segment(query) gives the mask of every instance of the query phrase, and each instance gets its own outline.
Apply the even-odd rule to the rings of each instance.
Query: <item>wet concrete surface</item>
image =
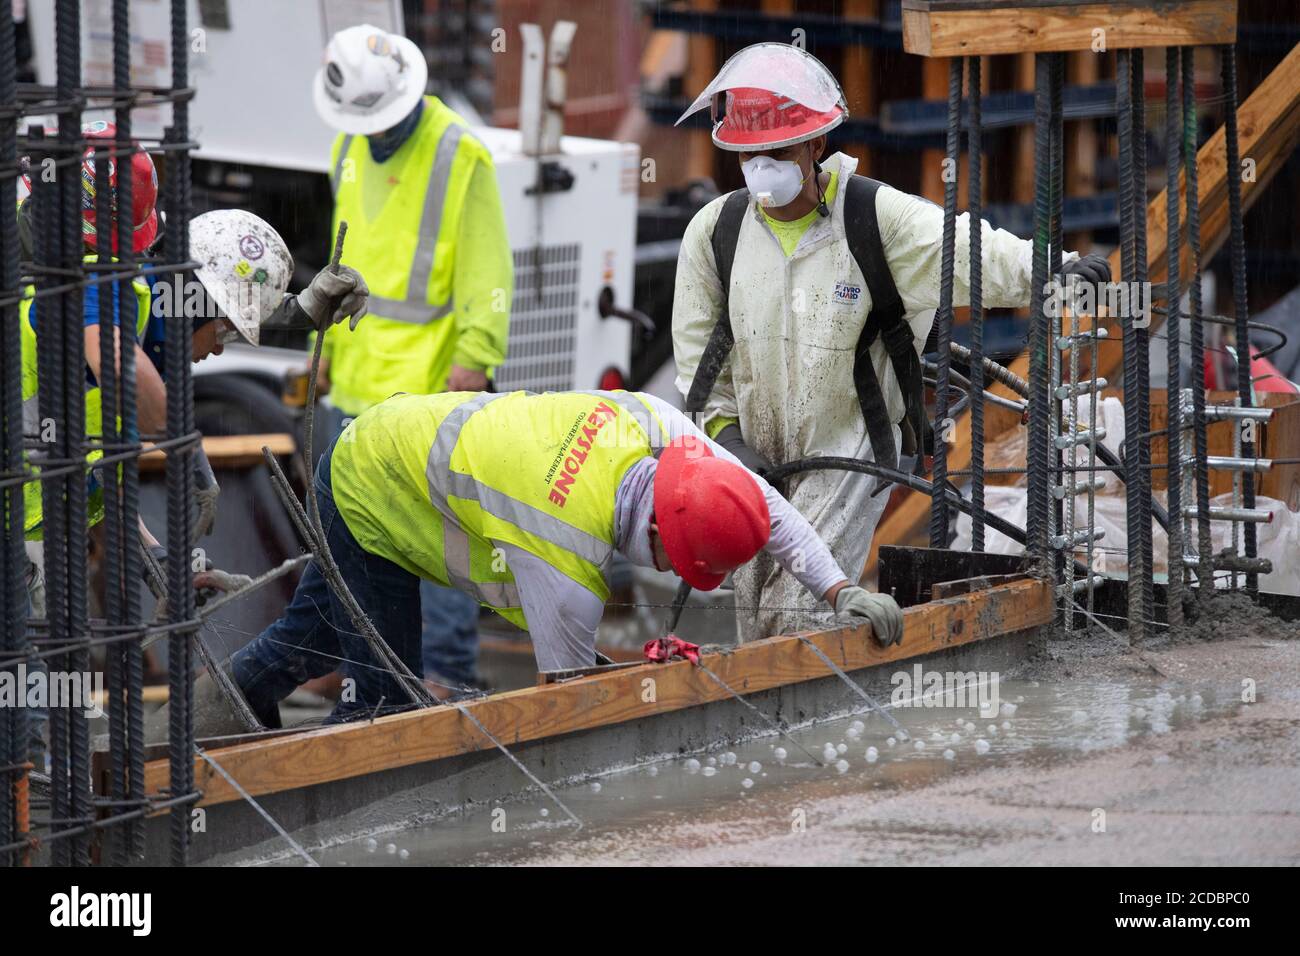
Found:
[[[410,827],[359,834],[312,854],[324,865],[605,865],[1040,864],[1045,865],[1300,864],[1300,647],[1293,624],[1252,628],[1252,636],[1227,640],[1168,642],[1139,654],[1098,637],[1046,642],[1017,676],[1001,675],[995,718],[970,707],[892,707],[913,738],[903,741],[882,718],[867,713],[797,729],[793,737],[827,765],[819,766],[782,737],[765,737],[692,755],[677,755],[554,790],[557,797],[584,822],[580,831],[542,794],[471,809]],[[1228,619],[1214,634],[1234,631]]]

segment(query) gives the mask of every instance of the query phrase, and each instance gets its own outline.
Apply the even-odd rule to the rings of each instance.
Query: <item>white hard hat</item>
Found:
[[[411,112],[424,94],[427,77],[427,65],[421,50],[407,38],[370,25],[362,25],[341,30],[332,37],[324,52],[324,62],[313,81],[314,105],[320,117],[331,127],[352,135],[371,135],[393,127]]]
[[[242,337],[252,345],[259,345],[260,326],[281,304],[294,268],[293,259],[281,236],[269,223],[248,211],[233,209],[207,212],[190,221],[190,255],[199,265],[194,272],[205,290]]]

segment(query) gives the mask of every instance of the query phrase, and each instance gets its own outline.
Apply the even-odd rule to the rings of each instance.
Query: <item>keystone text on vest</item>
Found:
[[[546,476],[546,482],[550,484],[554,476],[554,483],[548,495],[550,501],[559,507],[564,507],[573,485],[583,466],[601,428],[616,416],[614,409],[602,401],[586,417],[579,417],[569,431]]]

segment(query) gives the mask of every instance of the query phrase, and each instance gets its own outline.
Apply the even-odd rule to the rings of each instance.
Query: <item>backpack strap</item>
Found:
[[[911,455],[923,450],[930,425],[925,413],[922,373],[911,328],[905,320],[903,304],[886,260],[876,210],[876,196],[881,183],[866,177],[855,175],[848,180],[845,201],[845,231],[850,250],[866,282],[872,301],[872,309],[866,320],[855,351],[854,380],[876,461],[894,468],[898,462],[892,435],[892,425],[869,351],[877,336],[883,341],[905,401],[905,414],[903,422],[903,450]]]
[[[725,200],[711,235],[711,243],[722,292],[722,309],[697,367],[686,401],[686,411],[693,413],[702,412],[734,344],[729,307],[729,288],[740,229],[750,201],[747,189],[738,189],[729,194]]]

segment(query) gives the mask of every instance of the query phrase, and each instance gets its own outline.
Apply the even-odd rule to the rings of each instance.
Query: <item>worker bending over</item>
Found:
[[[682,118],[710,107],[715,145],[735,154],[747,188],[719,197],[698,212],[687,227],[679,253],[673,313],[673,336],[679,388],[706,431],[754,471],[810,457],[837,456],[897,465],[900,453],[923,456],[929,438],[919,358],[940,300],[943,210],[932,203],[855,174],[856,160],[840,152],[823,161],[828,134],[849,116],[840,85],[822,63],[799,47],[761,42],[734,55]],[[874,478],[857,473],[821,469],[789,480],[784,491],[855,580],[862,573],[876,526],[888,499]],[[739,633],[742,640],[816,626],[822,613],[792,580],[762,556],[734,576]],[[1030,297],[1032,242],[982,224],[983,304],[987,307],[1025,307]],[[953,306],[969,302],[969,228],[965,214],[957,220]],[[1110,280],[1105,258],[1069,253],[1061,270],[1091,283]]]
[[[505,358],[513,280],[513,263],[492,155],[457,113],[425,90],[428,69],[421,48],[405,37],[366,24],[338,31],[330,40],[313,83],[314,104],[321,120],[337,131],[330,162],[335,224],[346,219],[348,259],[365,274],[372,291],[369,320],[358,329],[334,329],[327,335],[318,378],[338,412],[339,426],[397,392],[482,391]],[[444,679],[459,684],[476,683],[478,606],[466,596],[428,583],[422,589],[426,666]]]
[[[733,455],[710,440],[681,413],[652,395],[594,391],[567,393],[397,395],[358,416],[323,457],[314,477],[322,524],[342,576],[377,630],[413,672],[420,674],[419,580],[425,579],[463,591],[530,633],[541,672],[589,666],[595,662],[595,635],[610,590],[607,578],[614,551],[640,566],[674,571],[697,590],[711,590],[763,548],[818,601],[826,601],[846,616],[868,619],[879,642],[892,643],[901,638],[901,617],[892,599],[853,586],[809,524],[767,483],[744,469]],[[304,681],[342,667],[347,683],[334,719],[408,702],[404,689],[376,662],[313,561],[281,618],[232,658],[233,676],[263,724],[279,727],[277,703]]]

